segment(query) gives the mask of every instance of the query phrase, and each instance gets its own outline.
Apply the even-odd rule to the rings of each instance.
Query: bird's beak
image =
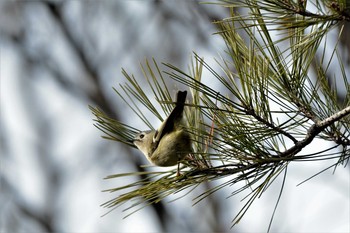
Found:
[[[127,142],[132,143],[134,143],[135,139],[131,139],[127,140]]]

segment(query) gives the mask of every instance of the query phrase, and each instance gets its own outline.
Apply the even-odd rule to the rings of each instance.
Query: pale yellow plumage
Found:
[[[165,121],[161,125],[157,130],[141,132],[135,136],[133,142],[152,164],[159,166],[172,166],[178,164],[184,157],[192,152],[191,138],[190,134],[186,130],[186,125],[183,121],[183,113],[187,92],[185,91],[179,91],[177,94],[176,106]]]

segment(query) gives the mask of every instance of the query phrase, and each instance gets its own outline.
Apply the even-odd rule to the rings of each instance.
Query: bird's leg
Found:
[[[179,177],[181,175],[180,170],[180,162],[178,161],[177,167],[177,171],[176,176]]]

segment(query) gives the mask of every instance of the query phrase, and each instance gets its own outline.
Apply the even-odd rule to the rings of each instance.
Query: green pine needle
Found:
[[[338,101],[336,87],[329,84],[330,63],[336,61],[339,65],[341,72],[336,82],[342,82],[348,90],[350,86],[347,79],[345,69],[337,50],[338,43],[334,46],[332,61],[325,61],[326,46],[324,40],[331,29],[349,18],[345,10],[329,8],[324,1],[315,1],[315,12],[308,11],[302,1],[268,0],[263,1],[247,0],[235,1],[220,1],[221,5],[230,9],[231,17],[214,23],[226,44],[226,57],[216,61],[221,69],[215,69],[195,52],[188,72],[167,63],[160,65],[153,59],[140,66],[147,85],[140,85],[138,80],[123,70],[126,81],[116,93],[150,129],[154,129],[139,106],[143,106],[162,122],[162,116],[169,114],[173,108],[175,92],[167,85],[168,78],[186,86],[191,94],[186,105],[185,116],[188,123],[188,130],[192,135],[194,152],[191,160],[185,160],[180,168],[181,176],[176,176],[176,170],[134,172],[110,175],[105,179],[121,179],[127,176],[146,177],[130,184],[106,190],[106,192],[118,192],[117,197],[101,205],[111,209],[129,202],[131,214],[149,205],[171,197],[175,200],[190,193],[203,183],[217,180],[216,185],[193,199],[195,204],[222,189],[232,189],[232,197],[242,192],[248,192],[244,205],[233,220],[233,224],[238,223],[255,200],[262,195],[279,176],[283,174],[283,183],[274,213],[281,197],[289,163],[293,162],[329,160],[331,164],[324,171],[342,164],[347,166],[350,156],[349,144],[350,124],[349,90],[342,103]],[[133,147],[131,140],[139,130],[109,117],[98,108],[89,106],[95,117],[94,122],[95,126],[104,133],[104,138],[120,142]],[[302,149],[308,146],[315,138],[334,142],[330,148],[309,154],[301,154]],[[201,81],[203,69],[209,71],[211,78],[222,84],[226,93],[222,93]],[[234,10],[239,7],[246,9],[248,13],[242,16]],[[151,100],[157,101],[164,113],[160,113]],[[280,32],[278,39],[273,39],[272,32]],[[310,69],[317,72],[317,79],[311,75]],[[242,183],[246,184],[237,189],[234,184]],[[280,46],[282,42],[289,44],[287,48]],[[185,194],[178,197],[179,192],[186,190]],[[220,183],[221,178],[229,178],[224,182]],[[151,95],[146,94],[146,89],[151,91]]]

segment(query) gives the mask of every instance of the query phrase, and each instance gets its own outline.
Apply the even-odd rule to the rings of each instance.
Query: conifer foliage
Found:
[[[346,21],[350,21],[350,8],[345,1],[268,0],[263,1],[249,0],[216,2],[229,10],[231,17],[214,22],[217,27],[217,33],[226,43],[225,55],[214,65],[207,62],[195,52],[188,72],[167,63],[158,64],[155,60],[148,61],[141,67],[148,86],[139,86],[138,81],[141,77],[135,78],[123,70],[126,82],[121,84],[121,91],[115,90],[118,98],[122,98],[140,119],[151,128],[153,127],[138,106],[143,105],[160,120],[172,110],[175,95],[173,89],[168,86],[166,80],[170,78],[186,86],[191,96],[186,103],[186,118],[188,129],[192,136],[194,152],[189,160],[184,160],[180,176],[176,175],[176,168],[171,168],[167,171],[144,171],[110,175],[106,179],[119,179],[127,176],[146,177],[135,182],[105,191],[119,193],[115,198],[102,205],[111,208],[127,203],[132,203],[128,208],[132,209],[131,213],[150,204],[158,202],[171,195],[184,190],[188,193],[202,183],[215,181],[215,185],[194,199],[195,204],[220,189],[230,189],[233,195],[242,192],[248,192],[243,208],[237,213],[233,220],[233,225],[239,222],[256,198],[262,195],[280,175],[285,182],[289,164],[294,162],[328,160],[330,165],[320,172],[347,165],[350,155],[350,119],[349,78],[346,74],[344,62],[339,51],[339,41]],[[104,133],[104,138],[117,141],[135,147],[130,141],[139,130],[111,118],[97,107],[90,107],[95,117],[95,126]],[[304,148],[311,147],[315,139],[331,142],[328,149],[316,150],[311,154],[301,153]],[[201,81],[203,70],[209,71],[211,78],[222,85],[222,89],[216,90],[209,84]],[[338,35],[334,44],[327,44],[327,35],[335,30]],[[165,114],[161,114],[151,100],[155,97]],[[239,190],[235,188],[236,183],[241,183]],[[347,93],[339,93],[340,87]]]

